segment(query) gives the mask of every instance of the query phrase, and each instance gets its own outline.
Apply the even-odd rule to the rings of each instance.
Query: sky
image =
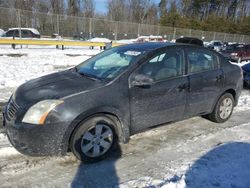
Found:
[[[107,11],[107,2],[110,0],[95,0],[95,5],[96,11],[102,13],[106,13]],[[161,0],[152,0],[153,3],[154,1],[157,5],[160,1]]]

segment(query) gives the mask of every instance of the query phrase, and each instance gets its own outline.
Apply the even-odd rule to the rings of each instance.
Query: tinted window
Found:
[[[156,56],[152,58],[146,63],[141,66],[138,71],[138,74],[144,74],[152,77],[155,81],[162,80],[179,76],[183,74],[183,51],[181,50],[171,49]]]
[[[189,64],[189,71],[190,73],[194,73],[206,71],[215,69],[218,65],[217,56],[212,53],[212,52],[200,49],[196,49],[194,50],[188,50],[187,55],[188,60]]]
[[[14,30],[11,30],[6,33],[6,37],[12,37],[14,34]]]
[[[22,33],[22,37],[32,37],[32,35],[30,31],[26,30],[22,30],[21,33]]]
[[[11,37],[16,36],[14,37],[19,37],[19,31],[17,30],[11,30],[6,33],[6,37]]]

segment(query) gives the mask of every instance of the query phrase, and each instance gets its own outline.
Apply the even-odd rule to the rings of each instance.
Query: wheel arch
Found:
[[[235,104],[234,103],[235,107],[237,103],[237,97],[236,99],[237,94],[235,89],[231,88],[226,88],[228,89],[223,90],[221,93],[216,99],[213,105],[212,112],[213,110],[221,97],[226,93],[228,93],[232,94],[233,97],[235,101],[234,100]]]
[[[119,142],[123,143],[127,143],[129,141],[130,133],[129,122],[127,119],[123,118],[122,113],[118,110],[114,108],[110,107],[103,107],[105,108],[93,109],[88,111],[81,114],[75,118],[69,126],[65,134],[64,135],[61,147],[62,153],[63,154],[64,154],[68,151],[69,147],[69,143],[71,139],[71,137],[73,133],[78,127],[79,126],[87,120],[96,116],[107,116],[113,120],[115,122],[116,126],[116,133],[118,137]]]
[[[225,90],[221,96],[226,93],[228,93],[232,94],[233,97],[236,102],[236,91],[233,89],[227,89],[226,92]]]

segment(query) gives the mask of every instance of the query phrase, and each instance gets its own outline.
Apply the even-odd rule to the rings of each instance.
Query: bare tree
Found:
[[[83,16],[86,17],[90,17],[88,18],[94,17],[95,10],[94,1],[92,0],[83,0]]]
[[[164,16],[167,12],[167,0],[161,0],[159,4],[159,10],[160,16]]]
[[[152,1],[148,0],[129,0],[129,5],[131,12],[132,19],[130,19],[134,22],[140,23],[144,23],[145,18],[150,7],[151,3],[150,2]]]
[[[126,1],[124,0],[112,0],[108,2],[108,17],[110,20],[119,21],[125,21],[126,19],[125,13],[126,11]]]
[[[31,11],[32,10],[35,3],[35,0],[14,0],[14,8],[19,9],[27,10]]]
[[[154,25],[158,23],[158,9],[156,4],[151,4],[149,8],[146,15],[146,23],[149,24]]]
[[[53,13],[56,14],[63,14],[64,12],[64,1],[60,0],[50,0],[51,8]]]
[[[80,9],[79,1],[75,0],[68,0],[68,14],[74,16],[78,16],[80,11],[79,9]]]

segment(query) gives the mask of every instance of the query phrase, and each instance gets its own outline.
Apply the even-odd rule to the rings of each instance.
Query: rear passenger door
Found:
[[[214,104],[220,92],[223,85],[223,79],[224,77],[222,69],[220,68],[219,61],[217,54],[209,50],[201,48],[191,48],[189,47],[186,51],[186,56],[188,65],[189,91],[187,101],[187,108],[186,115],[189,116],[197,115],[211,112]]]

